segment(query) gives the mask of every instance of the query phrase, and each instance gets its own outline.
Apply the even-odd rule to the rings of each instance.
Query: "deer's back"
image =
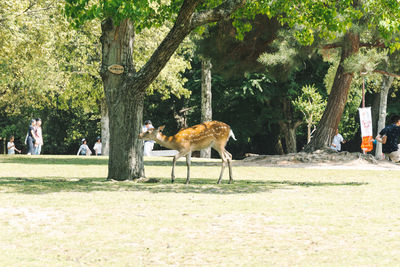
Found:
[[[209,146],[212,142],[216,142],[221,140],[225,141],[229,138],[230,126],[222,122],[216,121],[209,121],[203,123],[186,128],[180,131],[174,135],[174,139],[182,141],[188,145],[192,146],[193,149],[202,149],[207,146]]]

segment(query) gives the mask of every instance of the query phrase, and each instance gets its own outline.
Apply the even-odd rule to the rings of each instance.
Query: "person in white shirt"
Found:
[[[21,153],[21,150],[19,150],[15,147],[14,142],[14,136],[11,136],[9,141],[7,145],[8,153],[10,155],[15,154],[15,150],[16,151],[19,153]]]
[[[338,129],[336,129],[335,136],[333,138],[332,143],[330,147],[331,148],[336,151],[339,152],[341,151],[341,144],[346,142],[341,134],[340,135]]]
[[[90,156],[92,153],[89,147],[88,147],[86,139],[82,139],[82,144],[79,149],[77,153],[77,155],[83,155]]]
[[[43,144],[42,128],[41,126],[42,122],[40,118],[38,118],[37,120],[36,118],[35,136],[35,141],[36,139],[34,153],[36,155],[40,155]]]
[[[97,156],[101,156],[102,152],[102,146],[101,139],[102,138],[98,137],[96,138],[96,142],[93,148],[95,152],[96,157]]]
[[[153,150],[154,144],[156,142],[152,141],[145,141],[144,144],[144,156],[150,156],[151,151]],[[146,120],[142,129],[142,132],[145,132],[149,130],[149,129],[153,129],[155,127],[151,124],[153,123],[149,120]]]

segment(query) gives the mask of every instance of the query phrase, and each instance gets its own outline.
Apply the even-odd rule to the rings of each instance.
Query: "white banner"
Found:
[[[361,129],[361,133],[362,137],[368,136],[372,136],[373,135],[372,130],[372,122],[371,111],[371,107],[366,107],[368,108],[359,108],[360,122]]]

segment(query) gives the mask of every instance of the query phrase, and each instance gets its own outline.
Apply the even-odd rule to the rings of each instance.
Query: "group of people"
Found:
[[[400,162],[400,116],[396,115],[392,117],[392,123],[380,131],[375,140],[383,144],[382,148],[382,152],[390,158],[394,162]],[[42,127],[41,129],[42,122],[40,118],[36,119],[31,119],[25,141],[28,146],[28,155],[40,155],[43,144]],[[340,135],[337,128],[330,147],[338,152],[341,151],[341,144],[346,142],[341,134]],[[82,138],[82,143],[76,155],[83,155],[90,156],[92,152],[87,144],[87,140]],[[21,150],[17,149],[14,143],[14,136],[11,136],[7,145],[8,154],[15,154],[15,152],[21,153]],[[154,146],[154,141],[144,141],[144,156],[149,156]],[[102,147],[101,138],[97,136],[96,142],[93,148],[96,156],[100,156],[102,153]],[[141,132],[145,132],[150,129],[154,128],[150,120],[146,120]]]
[[[25,144],[28,145],[28,150],[27,155],[40,155],[42,150],[43,142],[42,127],[41,129],[42,122],[40,118],[36,118],[38,119],[31,119],[30,124],[28,127],[28,129],[25,140]],[[21,150],[17,149],[17,148],[14,143],[15,137],[11,136],[7,145],[8,154],[15,154],[15,152],[21,153]]]
[[[87,140],[85,138],[81,141],[82,143],[78,150],[77,155],[84,155],[89,156],[93,153],[92,152],[87,144]],[[102,152],[102,147],[101,138],[97,136],[96,142],[93,148],[94,151],[96,156],[101,156]],[[145,141],[144,144],[144,156],[149,156],[154,146],[155,141]],[[155,128],[150,120],[146,120],[143,127],[142,128],[142,132],[146,132],[147,130]]]
[[[400,162],[400,143],[399,145],[400,137],[400,115],[394,115],[391,120],[391,124],[388,125],[383,129],[378,134],[375,139],[376,141],[382,143],[382,152],[392,161],[397,163]],[[340,135],[337,128],[335,135],[333,138],[332,143],[330,147],[338,152],[341,151],[341,144],[346,142],[341,134]]]
[[[82,143],[78,150],[77,155],[91,156],[92,152],[87,144],[87,140],[85,138],[81,140]],[[97,156],[101,156],[102,154],[102,145],[100,135],[98,138],[97,136],[93,149],[95,151],[95,155]]]
[[[43,144],[42,127],[41,129],[42,122],[40,118],[36,118],[38,119],[32,119],[28,128],[28,131],[25,140],[25,144],[29,145],[28,146],[28,155],[40,155]]]

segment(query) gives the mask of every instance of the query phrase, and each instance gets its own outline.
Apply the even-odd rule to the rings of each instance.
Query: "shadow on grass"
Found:
[[[84,156],[72,158],[64,158],[42,157],[34,157],[4,157],[0,159],[0,163],[8,163],[27,164],[31,164],[36,165],[34,164],[61,165],[108,165],[108,157],[84,157]]]
[[[73,158],[63,158],[41,157],[6,157],[0,158],[0,163],[6,163],[29,164],[37,165],[43,164],[50,165],[48,164],[55,165],[108,165],[108,157],[94,157],[96,156],[88,157],[82,156],[78,156]],[[165,160],[166,161],[158,160],[145,160],[144,165],[147,166],[172,166],[172,157]],[[222,165],[220,161],[203,161],[199,162],[193,161],[191,163],[192,166],[218,166]],[[186,161],[184,159],[177,161],[176,166],[186,166]]]
[[[165,179],[155,183],[140,183],[129,181],[124,181],[120,182],[114,181],[109,181],[102,178],[67,179],[63,178],[30,178],[2,177],[0,180],[0,192],[5,193],[42,194],[60,192],[83,192],[106,191],[112,192],[125,191],[146,191],[152,193],[189,193],[212,194],[246,194],[264,192],[280,189],[289,189],[295,187],[347,186],[358,186],[365,185],[368,183],[348,182],[308,182],[278,181],[270,180],[262,181],[238,180],[231,184],[224,183],[217,186],[214,180],[208,179],[194,178],[189,185],[184,185],[185,179],[176,179],[175,183],[171,184],[169,179]]]

